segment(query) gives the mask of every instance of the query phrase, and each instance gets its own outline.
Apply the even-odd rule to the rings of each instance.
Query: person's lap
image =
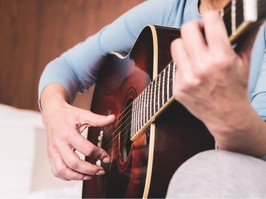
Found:
[[[266,162],[257,158],[241,154],[219,150],[213,150],[204,152],[198,154],[188,160],[182,165],[179,167],[173,176],[169,185],[166,198],[189,197],[199,197],[203,198],[210,197],[236,198],[255,197],[257,198],[266,197]]]

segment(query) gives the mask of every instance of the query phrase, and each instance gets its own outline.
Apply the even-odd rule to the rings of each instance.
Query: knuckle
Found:
[[[181,89],[182,92],[189,92],[193,90],[202,84],[203,81],[202,78],[203,80],[202,76],[197,76],[197,77],[190,79],[186,79],[183,83]]]
[[[71,161],[68,165],[68,167],[72,169],[73,170],[77,170],[79,167],[79,163],[76,159],[75,161]]]
[[[66,171],[67,167],[66,166],[64,167],[60,167],[54,170],[53,169],[53,174],[54,176],[59,178],[63,178],[63,176],[65,176]]]
[[[199,67],[196,67],[195,71],[195,75],[194,79],[196,79],[196,81],[194,83],[200,84],[205,80],[209,78],[212,72],[214,67],[213,66],[215,62],[216,64],[216,59],[215,61],[212,56],[212,59],[213,60],[208,60],[204,59],[198,66]]]
[[[60,139],[64,140],[67,140],[68,141],[72,139],[72,133],[69,133],[69,131],[66,131],[62,132],[61,136],[63,137]]]
[[[91,145],[91,146],[87,148],[86,153],[85,155],[88,156],[96,156],[94,155],[99,153],[99,148],[94,145]]]
[[[196,72],[194,80],[191,81],[191,84],[196,86],[201,84],[203,81],[204,80],[208,78],[209,76],[209,74],[208,67],[199,67],[198,71],[197,69]]]
[[[86,149],[86,150],[84,155],[87,156],[91,156],[93,154],[93,150],[90,148]]]
[[[231,68],[232,64],[230,63],[233,63],[235,59],[235,58],[234,54],[232,54],[228,52],[221,51],[220,53],[215,54],[215,56],[213,56],[213,66],[216,67],[217,70],[219,70],[219,72],[228,72]]]

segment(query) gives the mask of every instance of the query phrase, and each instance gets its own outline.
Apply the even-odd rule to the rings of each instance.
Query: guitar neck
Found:
[[[131,134],[131,140],[133,140],[138,134],[140,132],[152,123],[163,110],[174,100],[173,93],[173,82],[175,74],[175,66],[174,62],[170,62],[165,68],[147,87],[132,103]]]
[[[266,1],[264,0],[233,0],[227,4],[220,12],[220,14],[222,17],[226,27],[227,33],[232,44],[236,43],[243,33],[247,32],[248,29],[257,22],[265,18],[266,12]]]
[[[171,62],[161,72],[147,87],[137,98],[133,101],[131,109],[131,140],[133,140],[156,119],[161,112],[166,108],[174,101],[173,92],[173,83],[175,72],[175,63]],[[225,6],[220,12],[221,17],[223,18],[229,39],[232,44],[236,43],[239,38],[253,25],[257,22],[265,18],[266,12],[266,0],[233,0]]]

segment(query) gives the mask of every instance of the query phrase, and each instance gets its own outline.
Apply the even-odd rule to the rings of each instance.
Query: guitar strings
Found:
[[[109,140],[111,138],[107,138],[107,139],[103,141],[102,146],[105,147],[109,146],[119,135],[125,139],[120,143],[123,144],[128,140],[126,136],[123,135],[125,129],[126,129],[130,126],[131,122],[131,117],[127,116],[130,114],[132,114],[132,108],[131,108],[133,103],[139,96],[143,94],[146,89],[153,83],[154,83],[157,78],[161,75],[162,75],[163,71],[167,69],[168,68],[170,68],[170,76],[173,77],[173,62],[170,62],[156,77],[140,94],[137,98],[133,101],[117,116],[117,120],[116,124],[119,124],[117,125],[113,125],[109,127],[107,127],[106,131],[108,132],[112,131],[115,136]],[[159,84],[155,84],[157,90]],[[149,120],[148,120],[144,123],[146,124]],[[124,127],[124,128],[121,127],[125,126]],[[121,134],[118,133],[121,132]],[[128,133],[127,131],[126,133]],[[125,118],[127,119],[124,119]]]

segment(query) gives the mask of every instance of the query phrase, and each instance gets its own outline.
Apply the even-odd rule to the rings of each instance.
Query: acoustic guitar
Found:
[[[213,138],[203,123],[192,115],[181,104],[174,100],[172,89],[175,72],[175,65],[171,58],[170,51],[170,44],[176,38],[181,37],[178,29],[148,25],[140,34],[129,54],[123,56],[117,53],[110,54],[105,60],[101,68],[94,92],[92,104],[92,111],[99,114],[107,115],[112,113],[117,116],[116,121],[110,126],[103,128],[90,128],[88,132],[88,140],[101,147],[108,152],[112,162],[108,164],[86,157],[86,160],[104,167],[106,174],[102,176],[94,176],[92,180],[83,182],[83,198],[110,197],[115,198],[128,197],[132,198],[165,197],[168,185],[172,176],[178,167],[189,158],[202,151],[213,149],[215,145]],[[224,20],[230,40],[233,44],[257,22],[265,16],[266,0],[234,0],[229,3],[220,13]]]

